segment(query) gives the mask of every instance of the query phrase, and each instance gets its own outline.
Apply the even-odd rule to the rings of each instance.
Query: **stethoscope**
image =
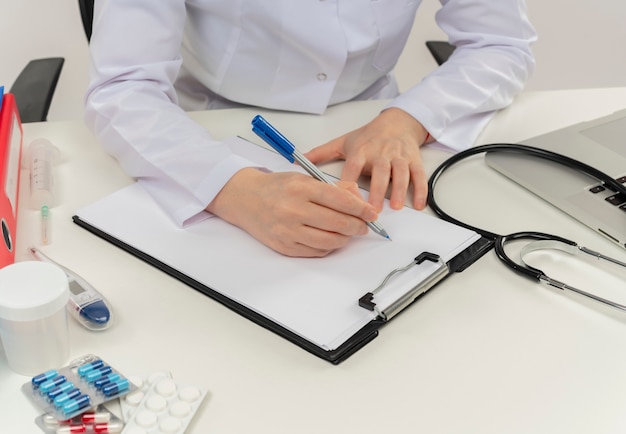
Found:
[[[499,143],[479,146],[462,151],[447,159],[434,171],[429,180],[428,187],[428,204],[437,215],[445,220],[474,231],[493,243],[494,250],[499,260],[509,268],[519,274],[558,289],[567,290],[601,303],[626,312],[626,305],[620,304],[552,278],[541,270],[528,264],[525,258],[529,253],[541,250],[550,249],[564,252],[574,255],[589,255],[603,261],[626,268],[626,263],[579,245],[575,242],[556,235],[530,231],[524,231],[505,235],[501,235],[470,225],[455,218],[444,211],[437,203],[435,199],[435,185],[444,172],[458,162],[470,156],[487,152],[515,152],[549,160],[585,174],[605,184],[617,192],[626,195],[626,187],[605,173],[593,167],[579,161],[563,155],[531,146],[518,144]],[[520,262],[514,261],[506,252],[505,247],[509,242],[523,240],[528,241],[526,245],[520,249]]]

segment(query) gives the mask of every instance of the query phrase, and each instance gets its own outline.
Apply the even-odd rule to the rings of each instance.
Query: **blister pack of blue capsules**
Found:
[[[42,410],[58,420],[65,420],[70,419],[104,403],[122,396],[138,388],[131,381],[100,358],[90,354],[75,360],[65,367],[49,370],[35,376],[22,386],[22,391]]]

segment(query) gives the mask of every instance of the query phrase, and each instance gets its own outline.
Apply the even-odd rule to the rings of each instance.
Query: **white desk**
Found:
[[[116,315],[116,325],[104,332],[93,334],[70,319],[71,357],[94,352],[127,375],[169,370],[177,381],[205,386],[211,391],[189,431],[195,433],[366,433],[393,432],[509,434],[520,433],[624,433],[626,422],[626,316],[589,305],[513,274],[499,263],[492,251],[462,274],[453,276],[382,329],[379,337],[337,367],[315,357],[291,343],[241,317],[216,302],[71,223],[73,211],[131,182],[114,160],[106,155],[80,121],[25,124],[25,148],[35,137],[47,137],[61,149],[65,160],[55,168],[61,204],[51,210],[52,243],[41,250],[89,280],[110,300]],[[442,179],[438,191],[443,207],[453,214],[502,234],[524,229],[556,233],[625,261],[626,252],[488,169],[480,158],[454,169]],[[594,118],[625,107],[626,88],[525,93],[490,124],[478,142],[517,141],[579,120]],[[262,112],[301,147],[311,147],[363,123],[377,112],[381,102],[366,102],[331,108],[324,117]],[[29,378],[12,373],[0,353],[0,431],[4,433],[39,433],[33,421],[38,413],[18,388]],[[249,127],[256,110],[227,110],[193,114],[219,137],[239,134],[258,142]],[[28,171],[23,169],[17,244],[18,260],[29,259],[25,247],[39,244],[39,214],[28,205]],[[448,155],[433,149],[424,150],[429,171]]]

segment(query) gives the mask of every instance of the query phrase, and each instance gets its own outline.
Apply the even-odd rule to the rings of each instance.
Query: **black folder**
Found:
[[[473,232],[410,208],[399,211],[383,211],[379,219],[394,240],[390,242],[373,233],[356,239],[347,247],[324,258],[291,258],[283,256],[266,247],[241,230],[217,218],[210,218],[181,229],[164,213],[139,182],[110,195],[76,212],[73,218],[75,223],[143,260],[263,327],[277,334],[322,359],[337,364],[349,357],[376,337],[381,327],[444,279],[467,268],[492,247],[492,242]],[[285,166],[283,160],[273,152],[237,138],[230,141],[233,152],[248,156],[261,150],[262,163],[273,170],[293,170],[293,166]]]

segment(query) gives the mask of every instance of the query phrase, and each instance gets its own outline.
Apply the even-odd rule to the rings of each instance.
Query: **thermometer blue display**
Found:
[[[78,322],[85,327],[91,330],[103,330],[108,328],[112,322],[112,311],[106,299],[85,280],[65,267],[57,263],[45,255],[41,251],[31,246],[29,250],[36,259],[54,264],[61,268],[67,274],[70,293],[67,309]]]

